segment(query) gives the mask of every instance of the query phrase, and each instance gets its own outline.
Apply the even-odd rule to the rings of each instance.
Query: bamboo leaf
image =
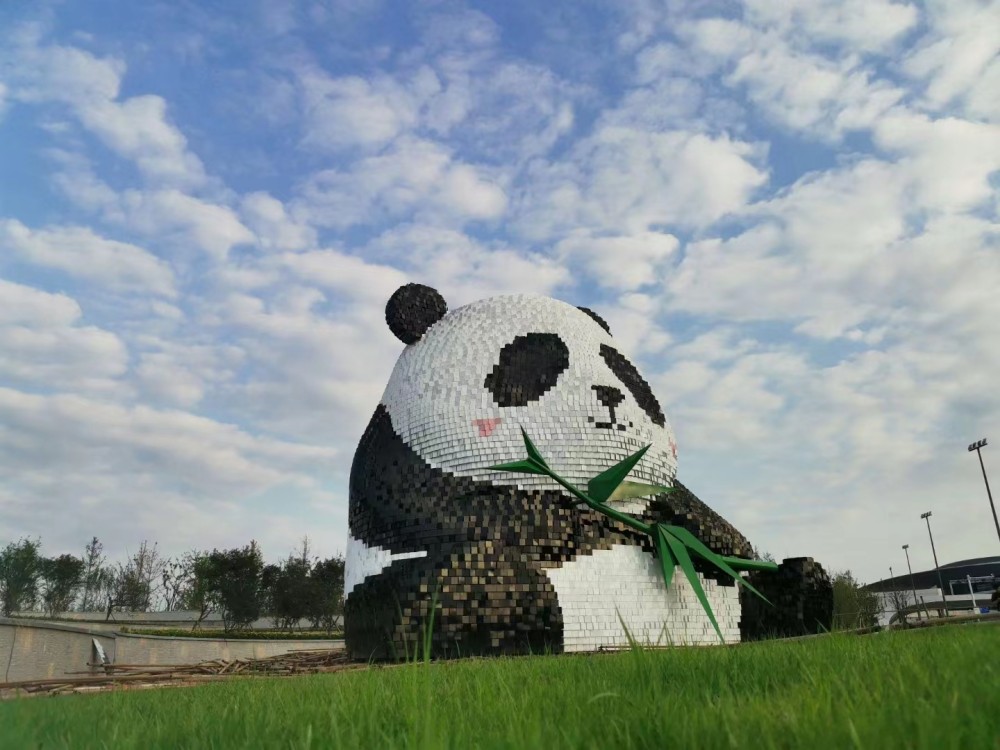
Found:
[[[613,502],[626,500],[631,498],[642,497],[657,494],[671,492],[675,490],[675,488],[630,481],[623,481],[612,493],[606,502]]]
[[[588,496],[598,502],[603,503],[608,499],[646,452],[650,446],[648,445],[632,455],[593,478],[588,483]]]
[[[719,555],[713,552],[690,531],[680,526],[668,526],[665,530],[683,544],[708,561],[732,577],[737,584],[745,587],[767,603],[772,604],[758,590],[745,580]]]
[[[506,471],[518,473],[523,473],[545,475],[551,475],[547,466],[540,466],[534,461],[530,459],[516,461],[497,465],[489,467],[489,470],[498,471]]]
[[[721,642],[726,643],[707,598],[691,559],[684,544],[667,532],[661,536],[670,548],[680,565],[703,607]]]
[[[669,589],[677,562],[668,545],[665,538],[665,533],[663,529],[656,524],[652,529],[657,547],[662,569],[665,587]]]
[[[541,467],[545,469],[549,469],[548,465],[534,444],[533,444],[524,428],[521,426],[521,430],[525,444],[528,453],[529,459],[537,463]]]

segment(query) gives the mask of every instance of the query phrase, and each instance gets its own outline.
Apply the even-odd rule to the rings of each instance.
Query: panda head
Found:
[[[487,467],[525,457],[522,426],[553,469],[581,489],[591,478],[646,445],[652,446],[628,477],[636,481],[670,486],[676,473],[676,448],[673,433],[659,402],[646,381],[612,338],[607,324],[594,312],[546,297],[526,295],[500,296],[481,300],[449,312],[442,296],[431,287],[408,283],[394,294],[385,309],[388,326],[407,346],[398,359],[382,399],[396,433],[426,464],[452,474],[524,489],[555,488],[548,477],[493,472]],[[618,507],[638,513],[647,501],[631,501]]]

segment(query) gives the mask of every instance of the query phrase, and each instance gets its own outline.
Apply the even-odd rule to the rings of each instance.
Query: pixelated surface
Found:
[[[399,288],[392,296],[386,306],[386,321],[391,331],[402,341],[407,344],[416,343],[431,326],[447,314],[447,304],[441,295],[433,288],[418,284],[408,284]]]
[[[653,445],[630,479],[669,486],[676,473],[673,432],[665,419],[657,424],[602,357],[601,346],[616,348],[610,335],[578,308],[543,296],[513,295],[482,300],[454,310],[436,323],[424,338],[403,350],[382,398],[398,435],[432,467],[498,484],[530,488],[557,488],[550,478],[489,472],[487,467],[522,457],[521,426],[530,434],[554,470],[569,481],[583,487],[591,477],[648,444]],[[485,381],[502,362],[501,353],[518,339],[528,340],[529,334],[540,334],[555,347],[555,337],[567,348],[569,361],[554,384],[539,397],[506,406],[498,404]],[[593,386],[617,389],[624,396],[613,417]],[[489,437],[480,436],[477,420],[497,420]],[[507,381],[534,377],[526,359],[522,359],[523,374],[518,376],[508,370]]]
[[[607,322],[603,318],[590,308],[580,306],[578,309],[585,313],[601,326],[608,334],[612,334],[610,328]]]
[[[676,447],[670,426],[649,386],[593,315],[552,299],[520,295],[484,300],[455,310],[434,323],[402,353],[356,453],[350,480],[351,550],[346,563],[350,590],[344,607],[347,647],[356,658],[399,658],[413,652],[436,602],[432,642],[435,653],[445,655],[581,650],[628,644],[615,609],[654,643],[653,633],[668,633],[674,643],[704,643],[716,638],[705,613],[682,575],[666,590],[649,538],[573,500],[549,477],[489,471],[490,466],[523,458],[523,426],[555,471],[578,486],[646,445],[652,445],[628,479],[667,487],[675,483]],[[726,522],[688,492],[676,506],[669,495],[631,499],[614,506],[647,522],[662,521],[685,526],[721,555],[748,554],[750,544]],[[696,562],[727,640],[738,640],[739,595],[731,580]]]
[[[811,558],[790,558],[783,561],[775,572],[757,571],[750,574],[750,582],[761,591],[771,604],[766,606],[750,597],[743,596],[744,616],[741,623],[741,634],[744,641],[780,637],[791,637],[831,630],[833,615],[833,592],[830,578],[822,566]]]
[[[706,645],[718,643],[718,637],[689,583],[678,566],[670,588],[665,588],[657,560],[637,546],[613,545],[610,549],[596,551],[546,572],[554,585],[564,618],[563,646],[565,651],[591,651],[598,647],[622,647],[622,622],[639,645],[669,645],[673,644]],[[716,581],[699,576],[725,641],[737,643],[740,639],[740,598],[737,587],[721,585]]]

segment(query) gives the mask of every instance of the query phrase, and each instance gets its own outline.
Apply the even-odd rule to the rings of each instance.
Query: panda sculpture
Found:
[[[649,538],[580,504],[548,477],[490,471],[489,466],[524,458],[523,427],[553,469],[577,487],[647,444],[651,446],[628,479],[678,489],[672,493],[621,501],[616,508],[641,518],[686,526],[714,551],[727,556],[752,557],[752,547],[737,530],[676,482],[677,446],[657,395],[613,339],[607,324],[595,312],[542,296],[512,295],[482,300],[448,312],[444,298],[431,287],[409,283],[396,291],[386,305],[386,321],[405,346],[356,452],[350,474],[348,546],[345,575],[345,638],[353,658],[407,658],[429,637],[435,655],[449,656],[577,651],[626,646],[629,642],[689,644],[717,643],[719,639],[684,575],[676,575],[667,590]],[[740,641],[741,598],[732,580],[705,565],[698,571],[726,642]]]

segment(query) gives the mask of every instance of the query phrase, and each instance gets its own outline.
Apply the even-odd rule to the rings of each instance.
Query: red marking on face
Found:
[[[672,452],[673,458],[676,460],[678,453],[677,447],[676,443],[672,440],[670,440],[669,444]]]
[[[489,437],[502,420],[499,418],[485,418],[472,420],[472,424],[478,428],[480,437]]]

